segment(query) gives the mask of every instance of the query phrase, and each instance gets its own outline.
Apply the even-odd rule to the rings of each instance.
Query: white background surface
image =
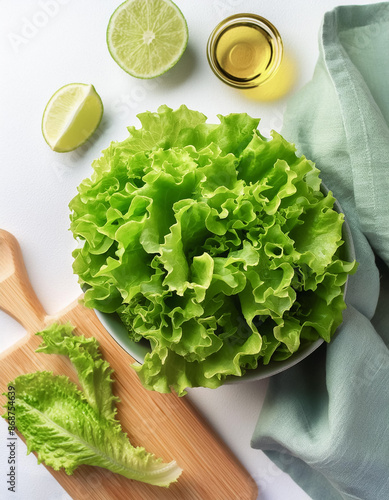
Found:
[[[14,234],[19,240],[32,284],[47,312],[52,315],[77,298],[80,292],[76,278],[72,273],[72,250],[75,246],[70,232],[68,204],[81,180],[91,174],[91,162],[111,140],[122,140],[127,136],[126,125],[140,125],[135,115],[146,110],[155,111],[161,103],[175,108],[183,103],[204,113],[214,122],[217,113],[244,112],[262,118],[260,130],[266,136],[272,128],[280,131],[283,113],[288,97],[311,78],[318,53],[317,38],[323,14],[337,5],[336,0],[260,0],[176,0],[187,20],[190,34],[187,51],[179,63],[163,77],[150,81],[136,80],[121,70],[111,58],[106,47],[105,34],[109,17],[120,1],[72,0],[0,0],[0,227]],[[297,78],[289,94],[273,103],[253,101],[219,81],[209,69],[205,54],[207,38],[216,24],[226,17],[239,12],[251,12],[259,14],[270,20],[280,31],[287,53],[294,60]],[[196,389],[190,391],[189,396],[257,481],[262,500],[307,500],[308,496],[259,451],[250,448],[250,440],[263,400],[267,385],[266,381],[222,387],[216,390]],[[98,131],[87,145],[73,153],[59,154],[52,152],[43,140],[40,129],[43,110],[49,98],[59,87],[72,82],[92,83],[102,98],[105,108],[103,121]],[[17,494],[7,493],[7,472],[6,425],[3,420],[0,424],[0,498],[24,500],[64,500],[70,498],[43,466],[38,466],[33,455],[26,456],[26,446],[19,439],[17,451]],[[20,325],[0,311],[0,351],[10,346],[25,333]],[[5,390],[6,383],[0,367],[0,391]],[[342,4],[375,3],[353,0]]]

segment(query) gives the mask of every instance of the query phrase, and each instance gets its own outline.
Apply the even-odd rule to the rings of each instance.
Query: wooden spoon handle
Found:
[[[15,319],[30,333],[34,333],[41,328],[46,314],[30,283],[24,263],[20,247],[15,237],[6,231],[0,229],[0,308]]]

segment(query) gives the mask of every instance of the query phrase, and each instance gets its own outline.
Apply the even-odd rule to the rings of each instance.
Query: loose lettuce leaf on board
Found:
[[[167,487],[179,477],[181,470],[174,461],[166,463],[141,447],[132,446],[127,436],[122,430],[120,423],[115,417],[117,398],[112,395],[112,370],[107,362],[101,358],[96,339],[72,335],[73,327],[69,324],[64,325],[54,324],[38,334],[45,340],[37,351],[64,355],[68,356],[75,368],[83,391],[79,390],[66,376],[56,376],[51,372],[38,372],[19,376],[7,385],[14,388],[15,395],[14,408],[16,426],[26,440],[28,454],[32,451],[37,452],[38,462],[42,462],[56,470],[64,469],[70,475],[79,465],[90,465],[102,467],[131,479],[155,485]],[[8,418],[7,411],[3,417]]]

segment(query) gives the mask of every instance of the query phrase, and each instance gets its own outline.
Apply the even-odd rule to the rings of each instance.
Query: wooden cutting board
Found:
[[[88,466],[80,466],[71,477],[62,471],[58,472],[49,467],[48,469],[74,500],[87,499],[119,500],[123,499],[146,500],[256,500],[258,487],[248,473],[196,411],[186,398],[179,398],[174,394],[161,394],[144,389],[130,366],[133,360],[112,338],[103,327],[92,310],[86,309],[77,301],[55,316],[47,316],[29,282],[18,243],[10,233],[0,230],[0,308],[20,322],[28,332],[26,336],[0,355],[0,393],[5,391],[8,382],[20,374],[49,369],[56,374],[64,374],[77,383],[74,371],[67,357],[34,352],[42,338],[32,335],[53,321],[65,322],[70,321],[76,328],[75,333],[98,338],[103,356],[115,371],[114,391],[121,401],[118,406],[118,416],[133,445],[140,445],[167,461],[176,460],[183,472],[178,481],[168,489],[133,481],[100,468]],[[1,405],[7,403],[2,396]]]

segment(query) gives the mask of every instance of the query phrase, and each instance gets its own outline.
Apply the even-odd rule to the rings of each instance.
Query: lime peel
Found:
[[[177,63],[185,51],[188,41],[188,29],[186,21],[180,9],[170,0],[127,0],[115,10],[110,19],[107,29],[107,46],[112,57],[122,69],[134,77],[146,79],[152,78],[162,75]]]
[[[59,152],[68,152],[73,150],[85,143],[95,131],[99,125],[103,114],[103,104],[93,85],[81,83],[71,83],[60,88],[51,98],[46,106],[42,120],[42,132],[45,140],[52,150]]]

